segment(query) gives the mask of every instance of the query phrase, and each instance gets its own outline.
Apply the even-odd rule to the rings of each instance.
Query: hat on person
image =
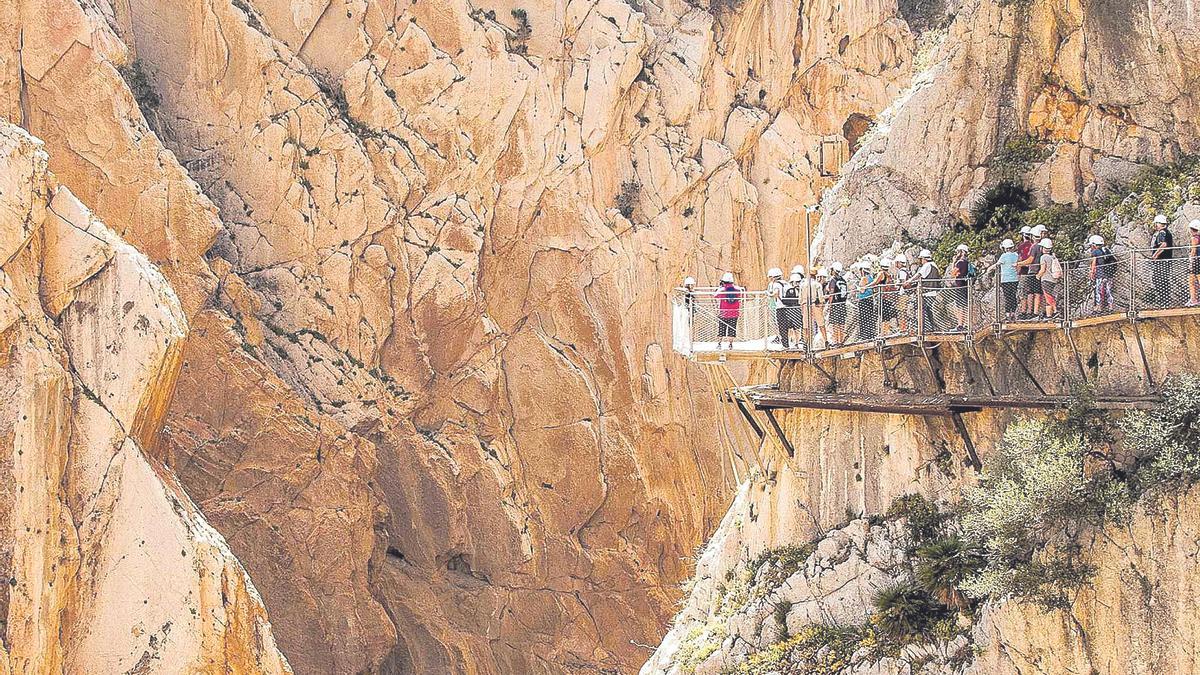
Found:
[[[895,262],[900,263],[907,263],[908,261],[907,257],[902,253],[898,253],[895,257]]]
[[[683,286],[691,286],[695,285],[696,281],[693,277],[689,276],[683,280]]]
[[[1104,245],[1104,239],[1099,235],[1092,235],[1089,239],[1089,244],[1094,245]]]
[[[1001,248],[1007,249],[1015,247],[1012,240],[1006,237],[1001,243]]]
[[[1052,243],[1051,239],[1047,238],[1043,238],[1038,244],[1044,249],[1048,249],[1052,247]]]
[[[1154,222],[1156,224],[1168,224],[1169,221],[1166,215],[1162,214],[1155,215]]]
[[[792,274],[804,274],[805,270],[803,265],[798,264],[793,267],[791,271]]]
[[[773,267],[768,270],[767,275],[769,278],[773,278],[782,277],[782,272],[778,267]]]
[[[927,249],[922,249],[919,254],[919,258],[926,259],[932,259],[932,253]]]
[[[798,282],[803,280],[803,275],[799,273],[791,273],[789,280],[792,282]]]
[[[960,243],[960,244],[956,246],[956,252],[967,252],[969,249],[967,245]]]
[[[829,275],[828,271],[823,267],[822,267],[818,269],[817,274],[818,277],[828,277]]]
[[[842,263],[838,262],[833,262],[831,265],[831,269],[835,272],[840,272],[844,270]]]
[[[1200,219],[1193,219],[1189,224],[1189,229],[1196,231],[1200,231]]]
[[[889,267],[893,264],[893,260],[889,258],[885,257],[880,260],[881,266],[885,267]]]
[[[1020,229],[1020,234],[1023,235],[1031,234],[1031,228],[1028,226],[1022,226]]]
[[[721,278],[721,282],[727,282],[731,283],[734,282],[734,275],[730,272],[726,272]]]
[[[1030,234],[1034,235],[1035,237],[1045,233],[1047,229],[1045,225],[1037,224],[1030,229]]]

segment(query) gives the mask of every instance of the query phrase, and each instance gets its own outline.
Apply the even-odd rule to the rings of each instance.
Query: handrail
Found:
[[[921,280],[872,289],[849,288],[844,299],[833,298],[810,285],[795,305],[770,297],[767,291],[738,288],[736,307],[722,306],[719,287],[675,288],[673,294],[674,350],[684,355],[732,351],[776,353],[812,359],[832,350],[855,351],[901,338],[919,342],[957,337],[971,339],[986,331],[999,332],[1034,323],[1034,328],[1069,328],[1081,321],[1108,321],[1103,316],[1126,316],[1135,321],[1141,313],[1197,306],[1193,293],[1200,293],[1200,258],[1190,245],[1169,247],[1170,257],[1154,258],[1155,248],[1110,248],[1114,261],[1093,265],[1094,256],[1060,262],[1061,276],[1053,281],[1044,274],[1017,274],[1015,280],[998,265],[961,285],[958,279]]]

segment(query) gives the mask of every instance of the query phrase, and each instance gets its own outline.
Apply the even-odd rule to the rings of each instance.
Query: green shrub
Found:
[[[949,614],[947,607],[934,599],[926,590],[911,582],[903,582],[879,591],[873,599],[875,610],[873,622],[885,637],[896,641],[905,642],[926,636],[935,624],[945,619]]]
[[[1024,185],[1016,180],[1003,180],[987,189],[984,193],[973,205],[971,211],[971,223],[974,230],[980,231],[990,228],[1003,232],[1012,230],[1011,226],[1016,223],[1019,229],[1020,214],[1030,209],[1033,204],[1032,192]]]
[[[1168,490],[1185,488],[1200,480],[1200,377],[1188,374],[1173,377],[1164,384],[1164,402],[1151,411],[1130,411],[1120,422],[1124,445],[1138,457],[1135,472],[1135,493],[1159,494]]]
[[[632,179],[623,182],[616,197],[616,206],[621,215],[627,219],[632,219],[634,213],[640,201],[640,194],[642,186],[637,180]]]
[[[810,543],[805,545],[788,545],[764,551],[747,565],[750,578],[754,588],[751,594],[752,598],[765,596],[779,587],[791,576],[799,570],[815,549],[815,544]]]
[[[962,611],[970,608],[971,602],[959,589],[969,578],[979,573],[983,566],[984,560],[977,550],[966,544],[957,537],[953,536],[923,545],[915,551],[914,559],[915,576],[918,584],[946,607]]]
[[[1023,176],[1037,164],[1049,158],[1053,153],[1053,149],[1049,143],[1043,139],[1027,135],[1022,135],[1008,140],[1002,148],[992,158],[991,165],[994,174],[1002,181],[1020,182]]]
[[[919,494],[914,493],[901,496],[894,499],[886,514],[887,519],[904,519],[909,541],[910,550],[914,550],[927,543],[944,536],[947,521],[951,518],[950,514],[941,512],[937,506]]]

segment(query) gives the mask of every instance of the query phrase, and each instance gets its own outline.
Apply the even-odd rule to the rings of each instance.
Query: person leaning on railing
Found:
[[[955,317],[957,322],[956,331],[965,333],[967,320],[969,289],[971,264],[968,258],[969,248],[964,244],[959,244],[956,248],[955,257],[947,271],[947,275],[951,279],[949,283],[950,289],[949,294]]]
[[[934,309],[937,292],[935,285],[941,281],[941,274],[933,259],[932,253],[927,249],[922,249],[918,256],[920,265],[905,287],[911,288],[916,287],[923,297],[923,319],[927,331],[934,325]]]
[[[789,340],[790,344],[800,347],[804,340],[804,325],[803,291],[804,277],[801,266],[796,266],[790,274],[786,292],[784,298],[785,309],[787,316],[789,332],[794,330],[797,334],[794,340]]]
[[[1014,249],[1014,242],[1006,237],[1001,244],[1001,253],[995,262],[984,273],[990,275],[994,270],[999,269],[999,298],[1002,305],[1006,321],[1011,321],[1015,319],[1018,306],[1018,273],[1017,263],[1019,259],[1017,253]]]

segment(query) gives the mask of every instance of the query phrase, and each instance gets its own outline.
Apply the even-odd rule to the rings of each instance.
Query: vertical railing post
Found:
[[[1137,314],[1136,298],[1137,292],[1137,276],[1136,272],[1137,264],[1137,251],[1131,248],[1130,253],[1129,273],[1130,277],[1129,290],[1129,315],[1131,320],[1136,320]]]
[[[974,305],[975,301],[974,286],[973,280],[967,278],[966,282],[967,302],[967,312],[964,321],[964,326],[968,337],[972,336],[974,321]]]
[[[995,272],[995,279],[994,283],[997,297],[994,321],[997,332],[1003,323],[1003,319],[1006,313],[1007,298],[1004,293],[1002,281],[1003,277],[1002,272],[1002,268],[998,266]]]
[[[916,286],[917,292],[917,332],[918,342],[923,342],[925,334],[925,296],[923,290],[925,279],[918,279]]]
[[[1060,264],[1064,269],[1063,279],[1062,280],[1064,288],[1062,302],[1060,325],[1064,326],[1069,330],[1071,318],[1071,296],[1072,276],[1069,262],[1064,265]]]
[[[801,338],[804,342],[804,347],[806,355],[811,356],[812,342],[812,328],[813,324],[812,307],[812,285],[810,280],[812,271],[811,266],[811,259],[805,261],[809,263],[809,268],[803,280],[804,286],[805,304],[803,320],[803,328],[801,332]]]

